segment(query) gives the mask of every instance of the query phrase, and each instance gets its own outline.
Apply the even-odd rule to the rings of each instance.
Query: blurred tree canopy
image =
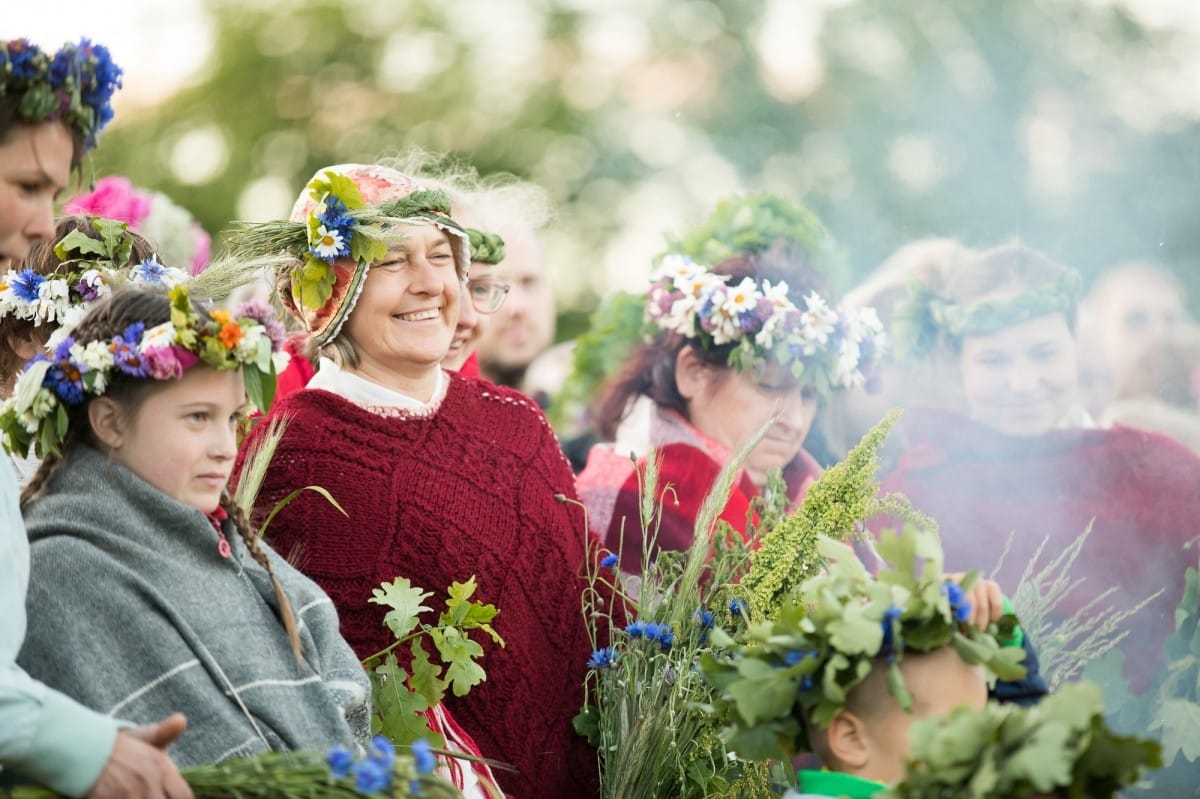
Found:
[[[1091,274],[1125,259],[1151,259],[1171,267],[1200,297],[1200,227],[1194,224],[1200,175],[1200,109],[1194,36],[1147,27],[1121,5],[1093,0],[906,0],[825,1],[761,0],[386,0],[241,2],[211,0],[216,45],[206,72],[160,106],[119,117],[96,156],[99,173],[117,172],[172,195],[217,233],[236,218],[282,216],[316,167],[370,159],[416,145],[472,163],[484,174],[510,172],[546,187],[559,211],[548,237],[562,303],[579,309],[613,286],[638,286],[665,234],[700,220],[726,193],[765,189],[805,200],[824,219],[860,277],[907,240],[945,234],[982,247],[1016,236]]]

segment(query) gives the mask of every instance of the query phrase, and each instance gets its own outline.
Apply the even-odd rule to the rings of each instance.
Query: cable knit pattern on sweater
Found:
[[[461,700],[447,698],[449,709],[486,756],[514,765],[519,772],[496,771],[503,789],[513,797],[576,797],[594,793],[595,757],[570,724],[583,703],[582,682],[590,645],[580,608],[587,534],[581,509],[554,496],[575,497],[573,476],[542,413],[522,394],[481,381],[454,376],[438,412],[422,417],[380,416],[324,390],[307,389],[284,398],[274,412],[291,418],[260,492],[258,508],[262,513],[295,488],[314,484],[326,487],[347,512],[347,517],[310,492],[277,515],[266,534],[276,547],[329,592],[341,613],[343,633],[362,658],[379,651],[393,639],[382,623],[385,608],[368,602],[374,586],[402,575],[425,589],[441,593],[452,582],[477,576],[477,599],[494,604],[500,611],[494,626],[508,645],[503,650],[485,642],[487,681]],[[263,433],[260,425],[247,445]]]
[[[201,510],[179,503],[93,449],[81,446],[73,450],[45,494],[25,509],[32,563],[28,600],[28,632],[19,660],[30,674],[96,710],[137,723],[152,723],[177,710],[188,715],[188,730],[169,752],[180,766],[251,755],[266,750],[323,749],[366,739],[369,729],[368,680],[351,649],[339,635],[337,614],[328,596],[266,546],[262,546],[299,619],[304,662],[298,664],[287,639],[269,576],[252,558],[229,522],[224,523],[232,554],[227,560],[218,554],[216,530]]]

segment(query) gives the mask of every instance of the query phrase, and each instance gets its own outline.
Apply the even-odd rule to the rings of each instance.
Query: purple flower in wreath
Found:
[[[51,389],[64,404],[75,405],[83,401],[85,393],[82,376],[89,370],[84,366],[73,362],[69,353],[75,342],[69,335],[55,347],[52,364],[44,379],[43,385]]]
[[[144,330],[144,323],[135,321],[120,334],[113,337],[110,347],[115,366],[124,373],[135,378],[144,378],[146,374],[146,368],[139,347]]]

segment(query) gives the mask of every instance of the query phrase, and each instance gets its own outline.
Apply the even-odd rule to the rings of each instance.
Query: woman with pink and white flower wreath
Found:
[[[640,574],[644,551],[685,550],[691,545],[698,513],[725,464],[769,422],[764,438],[748,453],[719,518],[745,537],[754,518],[752,502],[765,492],[769,472],[781,469],[790,502],[798,502],[821,468],[803,447],[822,395],[832,390],[865,384],[885,342],[880,322],[871,309],[849,314],[831,307],[816,289],[822,281],[810,270],[798,269],[769,254],[739,254],[709,268],[680,255],[666,256],[651,279],[644,318],[655,334],[636,350],[599,404],[595,422],[608,443],[593,446],[577,484],[593,530],[619,558],[622,570]],[[670,490],[670,499],[661,503],[661,519],[651,541],[646,539],[641,520],[642,483],[648,457],[659,460],[658,487]]]

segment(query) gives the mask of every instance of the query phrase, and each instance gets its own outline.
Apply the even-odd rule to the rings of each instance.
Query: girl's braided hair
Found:
[[[75,329],[73,336],[79,344],[111,339],[136,322],[143,322],[147,329],[171,321],[171,310],[169,296],[159,289],[120,289],[95,305]],[[61,455],[48,454],[22,492],[22,508],[41,495],[77,446],[83,443],[103,451],[104,447],[93,432],[88,415],[89,399],[85,403],[68,407],[68,430],[61,444]],[[278,603],[280,616],[296,659],[301,659],[301,643],[297,621],[291,605],[271,566],[270,560],[260,546],[257,533],[244,510],[233,501],[228,491],[223,491],[220,503],[251,556],[270,576]],[[133,378],[115,369],[103,395],[118,403],[126,422],[132,420],[141,404],[155,391],[163,386],[162,381]],[[206,310],[194,303],[196,314],[202,314]],[[209,368],[200,363],[192,368]]]

